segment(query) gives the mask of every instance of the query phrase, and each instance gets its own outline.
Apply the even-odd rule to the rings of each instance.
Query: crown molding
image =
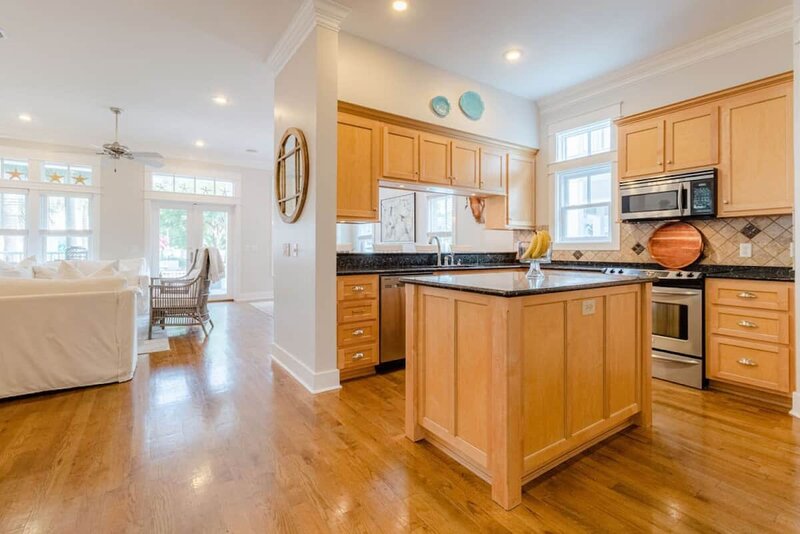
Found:
[[[349,14],[350,9],[332,0],[306,0],[300,7],[268,57],[267,62],[273,74],[277,75],[296,52],[314,28],[319,27],[338,32],[342,22]]]
[[[614,89],[622,87],[744,48],[787,32],[791,32],[793,28],[793,10],[791,5],[726,29],[698,40],[644,60],[538,100],[537,104],[542,115],[549,114]]]

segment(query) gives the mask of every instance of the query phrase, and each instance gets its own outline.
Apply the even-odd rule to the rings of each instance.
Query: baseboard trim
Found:
[[[793,405],[792,409],[789,413],[796,418],[800,418],[800,391],[793,392]]]
[[[313,394],[340,389],[340,378],[338,369],[318,373],[313,371],[301,361],[284,349],[275,343],[272,343],[270,355],[273,361],[282,367],[291,376]]]
[[[241,293],[233,299],[238,302],[248,302],[264,300],[272,300],[274,297],[274,291],[265,291],[261,292],[257,292]]]

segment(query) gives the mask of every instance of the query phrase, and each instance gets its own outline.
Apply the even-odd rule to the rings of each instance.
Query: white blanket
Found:
[[[209,261],[209,277],[212,283],[215,283],[225,278],[226,274],[224,261],[220,252],[216,247],[208,247]]]

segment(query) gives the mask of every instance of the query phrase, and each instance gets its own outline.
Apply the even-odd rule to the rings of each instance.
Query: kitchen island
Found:
[[[543,279],[528,280],[523,272],[402,277],[406,287],[406,436],[413,441],[427,440],[491,484],[493,500],[508,510],[521,503],[522,485],[600,441],[632,425],[649,426],[651,421],[650,364],[651,322],[651,284],[649,279],[573,271],[550,271]]]

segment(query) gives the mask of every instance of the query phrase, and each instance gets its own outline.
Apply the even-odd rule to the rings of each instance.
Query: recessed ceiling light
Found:
[[[408,8],[408,2],[405,0],[394,0],[392,3],[392,7],[395,11],[402,12],[407,10]]]
[[[20,121],[27,122],[31,122],[32,120],[32,116],[26,113],[20,113],[18,117]]]
[[[522,56],[522,51],[518,49],[511,49],[505,52],[504,57],[507,62],[514,63],[520,60]]]
[[[203,140],[196,140],[194,144],[195,144],[196,147],[201,147],[201,148],[205,146],[205,141]]]
[[[218,96],[214,96],[212,100],[217,104],[220,105],[224,105],[228,104],[228,100],[226,96],[222,95],[216,95]]]

